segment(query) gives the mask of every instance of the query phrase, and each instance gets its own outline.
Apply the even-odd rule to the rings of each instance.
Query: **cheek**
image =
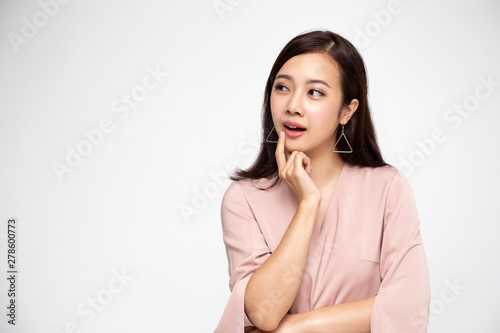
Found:
[[[318,108],[314,114],[310,113],[310,120],[313,121],[316,126],[321,130],[318,132],[325,136],[332,136],[338,124],[338,110],[334,109],[333,107],[324,107]]]
[[[315,117],[317,122],[322,123],[326,126],[328,126],[337,122],[338,122],[339,111],[338,110],[335,106],[330,106],[326,105],[316,109],[316,111],[314,114]]]
[[[273,96],[271,96],[270,101],[271,113],[273,121],[275,127],[278,131],[282,129],[280,127],[279,125],[282,112],[283,104],[280,100],[279,98],[273,98]]]
[[[278,113],[277,112],[279,108],[279,104],[277,103],[277,99],[272,95],[271,94],[270,102],[271,112],[273,115],[273,116]]]

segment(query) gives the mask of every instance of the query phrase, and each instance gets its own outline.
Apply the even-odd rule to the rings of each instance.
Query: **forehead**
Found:
[[[282,67],[279,71],[277,75],[284,74],[291,75],[294,79],[298,80],[321,79],[333,84],[338,83],[340,76],[337,63],[326,53],[307,53],[295,56],[289,59]]]

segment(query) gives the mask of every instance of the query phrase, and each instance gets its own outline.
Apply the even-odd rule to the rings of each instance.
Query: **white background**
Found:
[[[431,274],[432,292],[430,332],[498,332],[500,328],[499,206],[500,80],[500,3],[493,0],[467,1],[428,1],[402,0],[392,14],[389,1],[246,1],[234,0],[160,1],[74,0],[64,4],[45,6],[51,15],[45,14],[39,1],[2,1],[0,7],[0,305],[0,332],[211,332],[215,328],[229,295],[226,257],[220,229],[220,201],[228,183],[223,177],[235,164],[245,168],[254,160],[260,135],[260,115],[265,82],[276,56],[288,40],[307,29],[324,28],[339,33],[357,45],[367,65],[370,87],[369,96],[380,145],[387,163],[405,169],[416,197]],[[16,327],[7,324],[7,218],[17,217],[18,263]],[[83,132],[92,132],[106,118],[113,128],[90,145]],[[169,72],[149,92],[140,87],[149,71]],[[121,98],[132,93],[141,100],[127,115]],[[69,149],[87,153],[70,168],[66,161]],[[54,166],[58,163],[69,168],[58,178]],[[429,142],[437,130],[441,142]],[[452,111],[462,105],[462,114]],[[121,282],[114,275],[125,275]]]

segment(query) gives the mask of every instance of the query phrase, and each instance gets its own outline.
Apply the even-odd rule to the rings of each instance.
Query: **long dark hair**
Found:
[[[278,169],[275,157],[276,145],[265,142],[267,137],[274,127],[271,114],[270,99],[273,86],[277,73],[287,61],[293,57],[301,54],[318,52],[328,54],[338,65],[341,78],[341,87],[343,98],[343,106],[349,105],[352,99],[356,99],[360,102],[358,108],[349,121],[345,126],[345,134],[351,144],[353,152],[348,154],[339,154],[344,161],[354,165],[376,167],[387,165],[383,159],[379,149],[367,99],[367,92],[368,88],[366,70],[361,56],[354,46],[347,40],[339,35],[329,31],[318,30],[301,34],[289,41],[278,56],[272,68],[266,84],[264,98],[262,114],[262,140],[259,154],[255,162],[246,170],[238,169],[230,178],[234,180],[269,178],[278,175]],[[281,181],[278,176],[275,181],[268,189],[277,185]],[[271,141],[278,141],[277,133]],[[341,133],[337,130],[337,140]],[[339,147],[342,151],[346,148]]]

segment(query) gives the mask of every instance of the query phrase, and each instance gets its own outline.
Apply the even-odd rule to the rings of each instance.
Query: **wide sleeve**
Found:
[[[254,326],[249,319],[244,310],[244,297],[247,284],[251,276],[264,261],[269,257],[271,252],[266,242],[244,193],[242,186],[237,182],[233,182],[227,190],[222,200],[221,211],[221,218],[223,234],[223,238],[225,245],[228,262],[228,267],[230,279],[229,286],[231,293],[225,309],[214,333],[243,333],[246,326]]]
[[[426,333],[429,313],[430,291],[429,271],[420,233],[420,223],[412,191],[406,178],[402,172],[398,170],[392,180],[387,194],[384,215],[384,225],[381,250],[380,263],[381,284],[372,308],[371,333]]]

